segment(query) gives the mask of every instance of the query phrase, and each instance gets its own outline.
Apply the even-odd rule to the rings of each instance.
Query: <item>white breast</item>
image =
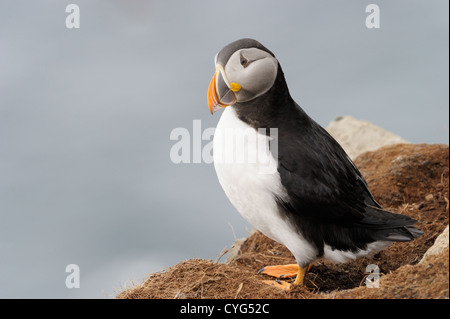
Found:
[[[216,129],[214,140],[214,164],[219,181],[227,196],[238,211],[253,227],[269,237],[285,245],[293,254],[299,262],[313,260],[317,252],[310,243],[306,241],[303,237],[283,215],[275,201],[275,197],[284,198],[286,193],[277,170],[277,162],[268,149],[269,138],[264,134],[260,134],[254,129],[238,118],[233,107],[227,107],[223,113]]]

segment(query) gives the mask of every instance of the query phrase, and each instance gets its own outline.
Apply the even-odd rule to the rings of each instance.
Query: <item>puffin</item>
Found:
[[[253,228],[287,248],[295,258],[296,264],[266,266],[260,272],[269,276],[287,278],[295,277],[294,285],[304,285],[304,278],[311,265],[320,258],[340,263],[367,256],[372,256],[395,242],[408,242],[418,237],[424,233],[415,227],[416,220],[404,215],[384,210],[374,198],[365,180],[358,169],[337,141],[305,112],[291,97],[280,63],[271,51],[254,39],[245,38],[230,43],[217,53],[214,60],[215,72],[210,82],[207,94],[208,105],[212,115],[219,110],[224,109],[216,128],[213,143],[213,157],[215,170],[221,187],[234,207]]]

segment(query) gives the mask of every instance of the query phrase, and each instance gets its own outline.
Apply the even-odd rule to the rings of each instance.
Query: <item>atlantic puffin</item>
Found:
[[[296,277],[293,285],[303,285],[305,275],[310,265],[318,259],[326,259],[339,263],[374,254],[387,247],[393,242],[407,242],[424,234],[414,226],[417,221],[407,216],[384,210],[369,191],[367,183],[358,169],[340,145],[329,133],[311,118],[305,112],[291,97],[280,63],[271,51],[254,39],[244,38],[226,45],[215,57],[215,72],[210,83],[207,95],[208,105],[212,114],[225,107],[216,128],[213,145],[214,165],[218,179],[226,195],[237,210],[254,228],[270,238],[284,245],[295,257],[297,264],[265,267],[262,272],[275,277],[282,275]]]

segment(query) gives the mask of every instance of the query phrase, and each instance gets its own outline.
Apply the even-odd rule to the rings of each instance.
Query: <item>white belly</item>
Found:
[[[219,181],[230,201],[244,218],[255,228],[270,238],[285,245],[293,254],[298,262],[313,260],[317,252],[310,243],[306,241],[303,237],[279,210],[274,197],[285,198],[286,192],[281,182],[277,167],[277,162],[269,151],[268,146],[269,137],[264,134],[260,134],[238,118],[232,107],[227,107],[224,111],[218,124],[214,138],[214,164]]]

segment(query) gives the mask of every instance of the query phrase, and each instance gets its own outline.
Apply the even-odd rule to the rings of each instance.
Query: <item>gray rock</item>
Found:
[[[427,259],[431,256],[436,255],[440,253],[449,247],[449,227],[447,224],[447,226],[443,232],[437,237],[435,242],[427,251],[424,255],[419,264],[425,264],[427,263]]]
[[[242,245],[246,240],[248,238],[238,238],[240,239],[236,239],[231,248],[229,249],[227,258],[225,263],[229,263],[234,260],[240,256],[240,249]]]
[[[359,155],[367,151],[373,151],[383,146],[404,143],[410,143],[400,137],[394,134],[369,122],[362,120],[358,120],[351,116],[339,116],[326,127],[326,129],[340,144],[351,158],[353,160]]]

